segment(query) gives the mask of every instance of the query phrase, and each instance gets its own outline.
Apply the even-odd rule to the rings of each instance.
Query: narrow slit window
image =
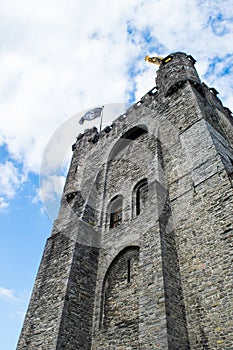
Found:
[[[143,179],[135,186],[134,193],[134,201],[135,209],[134,213],[135,213],[137,217],[145,206],[147,200],[148,194],[148,184],[147,179]]]
[[[130,283],[131,281],[131,261],[129,258],[127,261],[127,283]]]
[[[140,203],[140,190],[139,188],[136,192],[136,215],[139,215],[141,210]]]

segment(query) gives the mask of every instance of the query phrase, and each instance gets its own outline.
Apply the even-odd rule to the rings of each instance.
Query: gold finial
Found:
[[[149,61],[147,62],[155,64],[158,65],[160,65],[163,58],[163,57],[158,56],[154,57],[150,57],[147,55],[146,54],[145,61]]]

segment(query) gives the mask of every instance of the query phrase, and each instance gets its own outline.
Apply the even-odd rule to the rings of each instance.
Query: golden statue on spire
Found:
[[[147,62],[155,64],[158,65],[160,65],[163,58],[163,57],[158,56],[154,57],[150,57],[147,55],[146,54],[145,61],[149,61]]]

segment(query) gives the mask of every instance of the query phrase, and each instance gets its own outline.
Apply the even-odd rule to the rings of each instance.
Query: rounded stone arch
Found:
[[[139,252],[140,248],[136,245],[131,246],[128,246],[121,250],[114,258],[109,265],[107,269],[103,280],[101,298],[100,328],[104,328],[106,332],[107,332],[119,327],[121,330],[125,328],[126,334],[128,326],[130,326],[130,334],[136,332],[138,329],[139,315],[139,309],[138,305],[139,301]]]
[[[118,153],[130,144],[131,142],[136,140],[137,138],[146,133],[148,133],[148,129],[147,125],[143,124],[139,124],[135,126],[134,126],[122,134],[118,140],[115,143],[111,149],[108,156],[108,162],[116,157]]]

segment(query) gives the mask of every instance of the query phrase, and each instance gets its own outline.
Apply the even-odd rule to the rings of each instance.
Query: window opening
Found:
[[[136,193],[136,215],[139,215],[140,213],[140,190],[138,189]]]
[[[141,211],[145,205],[146,201],[147,201],[148,191],[148,183],[146,179],[144,179],[137,184],[135,188],[136,192],[136,215],[139,215]]]
[[[173,57],[169,55],[170,56],[168,56],[163,59],[162,60],[162,64],[164,65],[171,61],[173,58]]]
[[[127,283],[130,283],[131,279],[131,261],[129,258],[127,261]]]
[[[113,228],[121,225],[122,221],[122,208],[110,214],[110,228]]]
[[[114,228],[120,226],[122,222],[122,198],[117,196],[112,202],[112,203],[110,207],[110,228]]]

